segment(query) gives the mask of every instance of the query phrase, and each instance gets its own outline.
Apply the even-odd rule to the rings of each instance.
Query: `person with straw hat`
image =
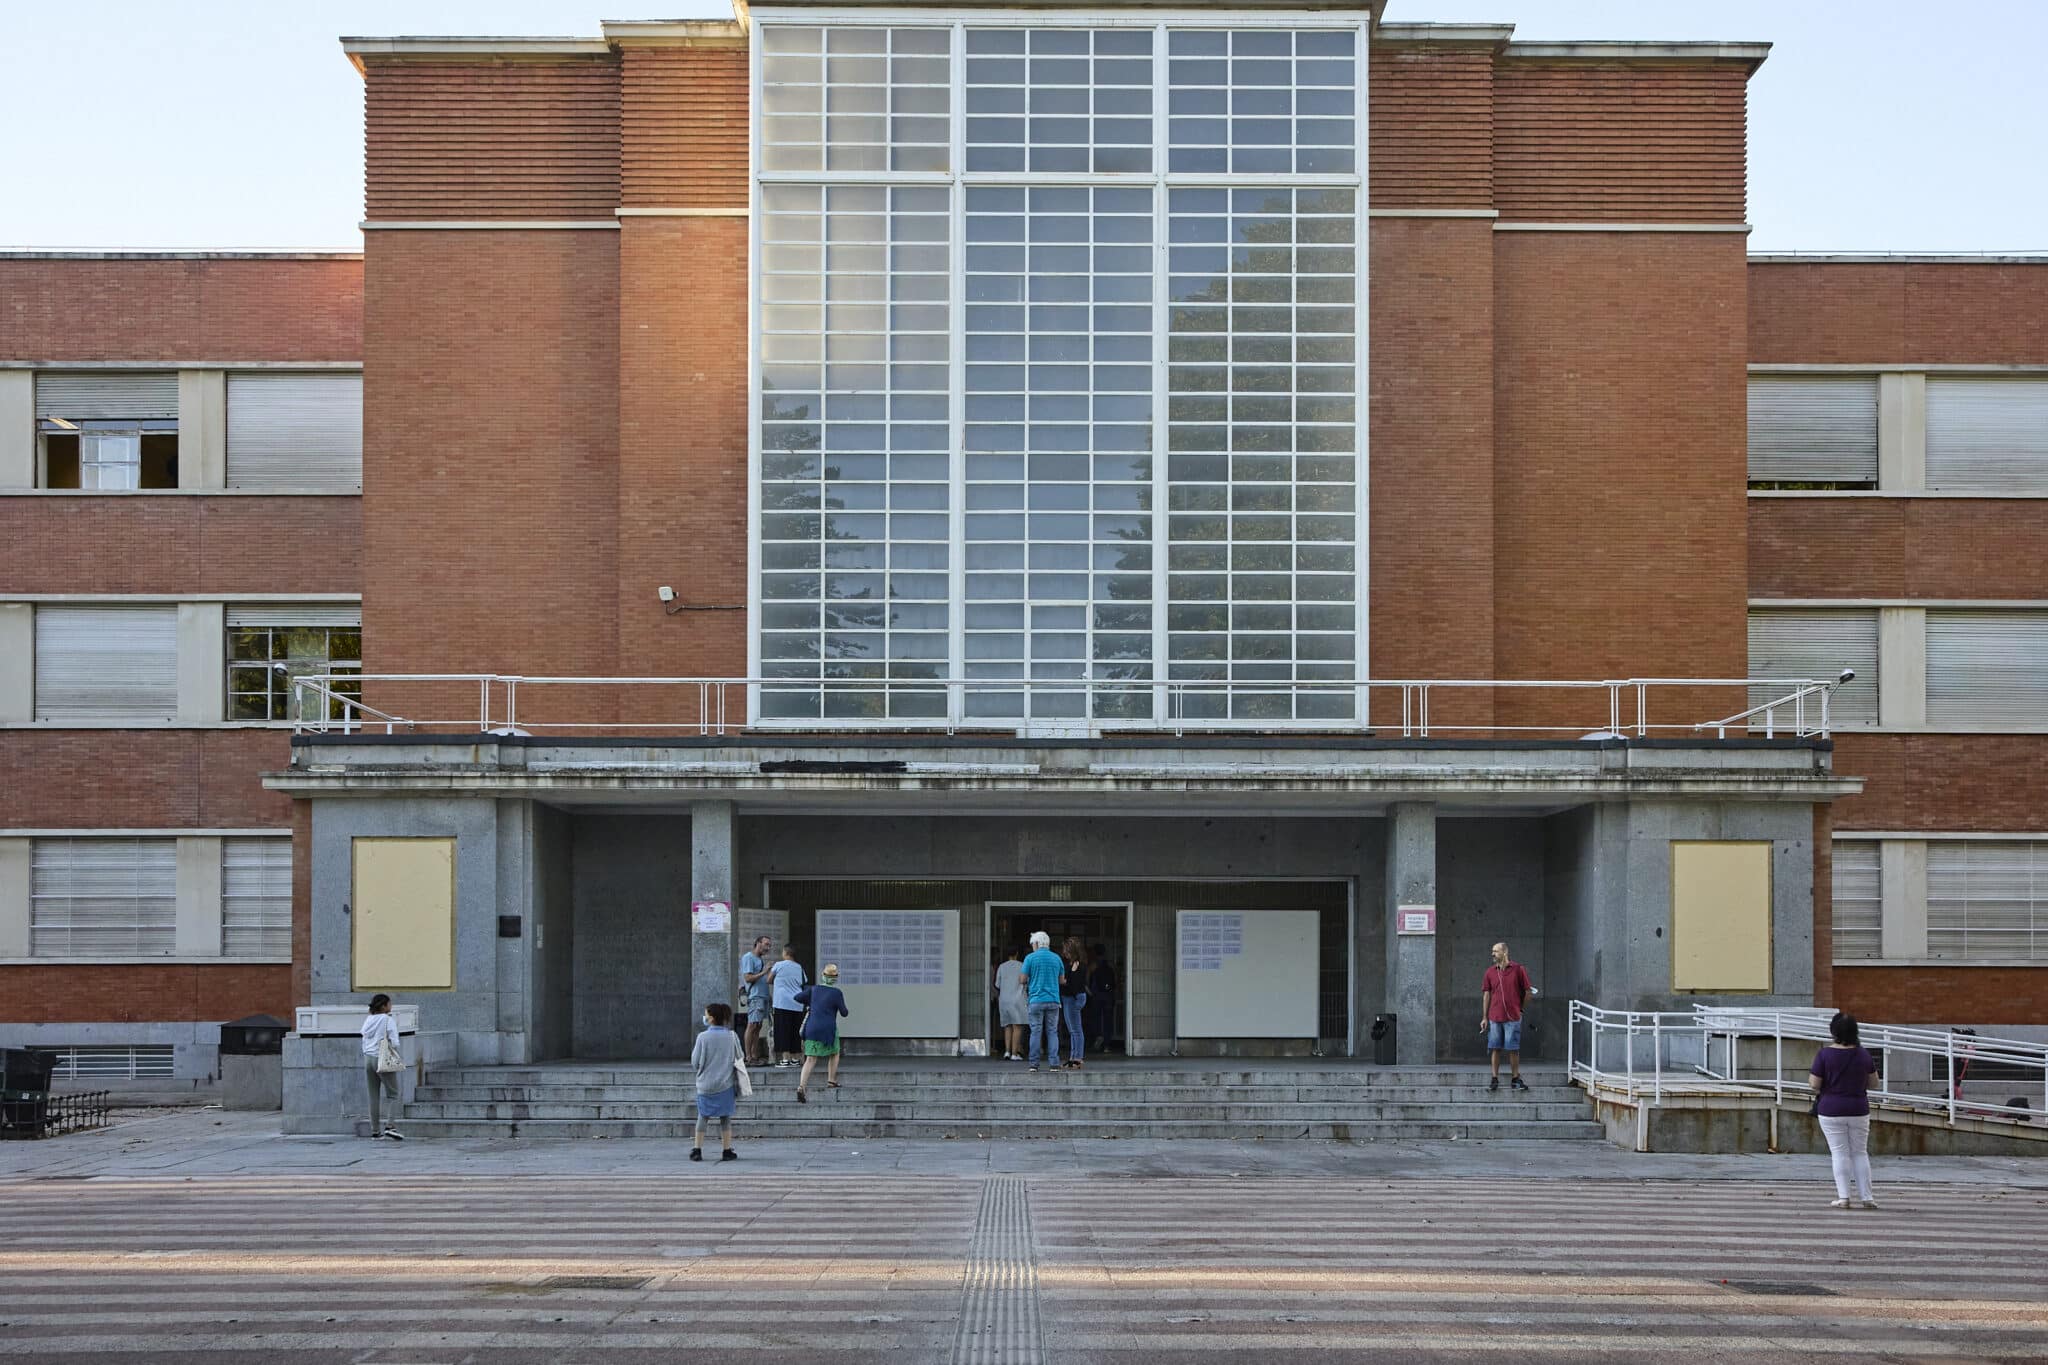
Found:
[[[818,1058],[827,1058],[827,1088],[839,1088],[837,1077],[841,1054],[837,1020],[850,1014],[839,985],[837,964],[827,964],[822,968],[819,982],[798,992],[795,999],[806,1009],[801,1028],[804,1057],[796,1092],[797,1102],[808,1103],[807,1087]]]

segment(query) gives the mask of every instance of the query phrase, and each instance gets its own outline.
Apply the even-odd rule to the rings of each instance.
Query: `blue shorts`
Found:
[[[1521,1020],[1503,1022],[1499,1021],[1489,1021],[1487,1033],[1487,1048],[1491,1051],[1519,1052],[1521,1047]]]
[[[746,1014],[747,1020],[750,1024],[756,1024],[765,1025],[769,1018],[769,1006],[765,1000],[758,1003],[749,1003]]]

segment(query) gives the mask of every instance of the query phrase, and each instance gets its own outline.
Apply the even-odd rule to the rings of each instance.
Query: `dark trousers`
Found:
[[[803,1014],[801,1010],[778,1009],[773,1010],[774,1036],[774,1048],[777,1053],[797,1054],[802,1051],[800,1030]]]

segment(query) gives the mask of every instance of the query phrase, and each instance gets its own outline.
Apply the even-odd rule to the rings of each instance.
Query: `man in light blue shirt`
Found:
[[[1029,1070],[1036,1073],[1042,1055],[1049,1053],[1048,1070],[1060,1069],[1058,1029],[1060,1010],[1060,988],[1066,965],[1049,947],[1049,936],[1041,931],[1031,935],[1032,952],[1023,960],[1022,971],[1029,997]]]
[[[766,956],[771,946],[770,936],[760,935],[754,942],[751,949],[743,955],[740,964],[740,998],[746,1021],[744,1036],[745,1057],[749,1064],[765,1064],[768,1059],[761,1050],[761,1033],[769,1018],[769,995]]]

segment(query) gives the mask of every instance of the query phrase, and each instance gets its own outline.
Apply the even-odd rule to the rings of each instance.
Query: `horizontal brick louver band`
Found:
[[[1503,221],[1737,223],[1746,220],[1746,71],[1739,66],[1659,67],[1504,62],[1494,76],[1494,188]]]
[[[622,59],[620,158],[623,204],[630,207],[699,208],[737,208],[748,204],[749,106],[747,52],[739,48],[628,48]]]
[[[612,219],[619,201],[619,78],[617,62],[608,57],[524,62],[372,61],[365,66],[366,218],[399,221]]]
[[[1494,57],[1490,51],[1421,52],[1376,50],[1371,60],[1369,81],[1371,206],[1375,208],[1490,208],[1493,204]]]

